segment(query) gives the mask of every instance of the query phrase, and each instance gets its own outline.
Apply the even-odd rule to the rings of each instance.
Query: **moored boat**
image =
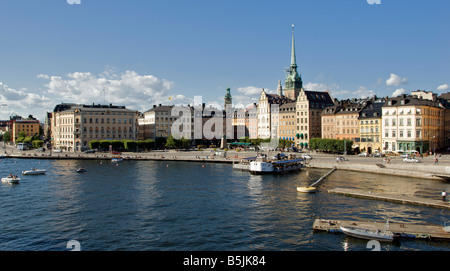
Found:
[[[264,157],[259,157],[254,161],[250,162],[250,172],[253,174],[271,174],[276,173],[278,174],[283,173],[287,173],[300,170],[304,167],[304,159],[292,159],[276,161],[271,161]]]
[[[46,174],[46,170],[34,168],[33,169],[26,171],[22,171],[22,174],[25,175],[41,175]]]
[[[387,220],[384,230],[374,230],[360,227],[348,226],[340,226],[340,230],[344,233],[350,236],[358,238],[371,240],[386,241],[393,241],[401,236],[399,234],[395,234],[387,228],[390,228]]]
[[[114,156],[116,157],[112,157],[111,162],[118,162],[123,161],[123,158],[119,156]]]

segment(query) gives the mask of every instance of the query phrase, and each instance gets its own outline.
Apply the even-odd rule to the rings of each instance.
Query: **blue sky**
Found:
[[[2,0],[0,5],[0,105],[0,119],[8,119],[11,114],[25,115],[32,114],[42,120],[46,111],[52,111],[55,105],[62,102],[88,103],[111,103],[142,111],[149,109],[154,104],[191,104],[196,96],[201,96],[204,103],[222,105],[226,87],[230,86],[234,104],[243,106],[256,101],[262,88],[274,93],[279,79],[284,86],[285,75],[284,68],[290,65],[291,25],[295,25],[297,62],[306,90],[328,90],[338,99],[369,96],[390,96],[419,89],[441,93],[450,91],[450,0],[381,0],[381,4],[369,5],[366,0],[285,0],[277,1],[257,0],[149,1],[135,0],[80,0],[78,4],[68,4],[79,0],[61,0],[32,1]]]

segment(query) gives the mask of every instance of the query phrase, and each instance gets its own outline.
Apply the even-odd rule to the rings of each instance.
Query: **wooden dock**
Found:
[[[368,199],[381,200],[405,204],[409,204],[439,208],[450,209],[450,206],[449,202],[443,202],[442,200],[425,198],[413,197],[414,196],[397,195],[367,191],[363,191],[354,189],[336,188],[328,191],[328,193],[348,196],[364,198]]]
[[[443,226],[425,225],[406,223],[393,222],[389,221],[389,230],[395,233],[400,234],[401,238],[428,239],[450,240],[450,233],[448,233],[443,230]],[[381,231],[385,228],[386,222],[353,221],[341,220],[319,219],[315,219],[313,226],[313,230],[318,231],[324,231],[334,233],[342,233],[339,226],[356,226],[373,230],[379,230]]]

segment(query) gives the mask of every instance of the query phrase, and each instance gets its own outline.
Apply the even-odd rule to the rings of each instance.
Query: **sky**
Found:
[[[437,93],[450,92],[450,1],[446,0],[257,0],[158,0],[0,0],[0,119],[7,119],[14,114],[26,117],[30,114],[41,120],[59,103],[104,104],[122,105],[143,112],[151,108],[153,104],[182,105],[192,104],[197,95],[208,105],[223,106],[226,88],[230,86],[234,106],[243,107],[258,101],[261,90],[274,94],[279,80],[284,84],[286,74],[284,69],[290,65],[292,30],[294,24],[297,62],[305,90],[323,91],[329,90],[333,98],[342,99],[376,96],[394,96],[420,89]]]

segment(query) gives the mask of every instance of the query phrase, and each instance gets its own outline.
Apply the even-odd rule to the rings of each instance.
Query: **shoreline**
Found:
[[[383,158],[365,157],[361,157],[354,155],[346,155],[347,161],[336,162],[335,155],[309,152],[313,159],[308,159],[306,165],[308,168],[329,169],[336,168],[336,169],[387,175],[438,180],[450,180],[450,155],[442,155],[439,160],[439,164],[435,164],[435,160],[433,156],[421,158],[419,163],[405,163],[402,158],[398,157],[392,158],[390,163],[383,162]],[[169,150],[167,151],[157,150],[155,151],[138,153],[134,152],[125,152],[120,155],[124,161],[170,161],[187,162],[232,164],[239,161],[244,158],[257,156],[255,151],[238,151],[232,150],[227,152],[227,157],[214,156],[214,150],[192,151],[183,151]],[[61,160],[109,160],[116,155],[108,153],[95,153],[91,154],[67,152],[49,155],[49,153],[39,153],[32,151],[27,151],[16,154],[12,153],[6,154],[2,159],[38,159]],[[279,152],[269,152],[268,156],[274,155]],[[296,153],[298,157],[302,153]]]

